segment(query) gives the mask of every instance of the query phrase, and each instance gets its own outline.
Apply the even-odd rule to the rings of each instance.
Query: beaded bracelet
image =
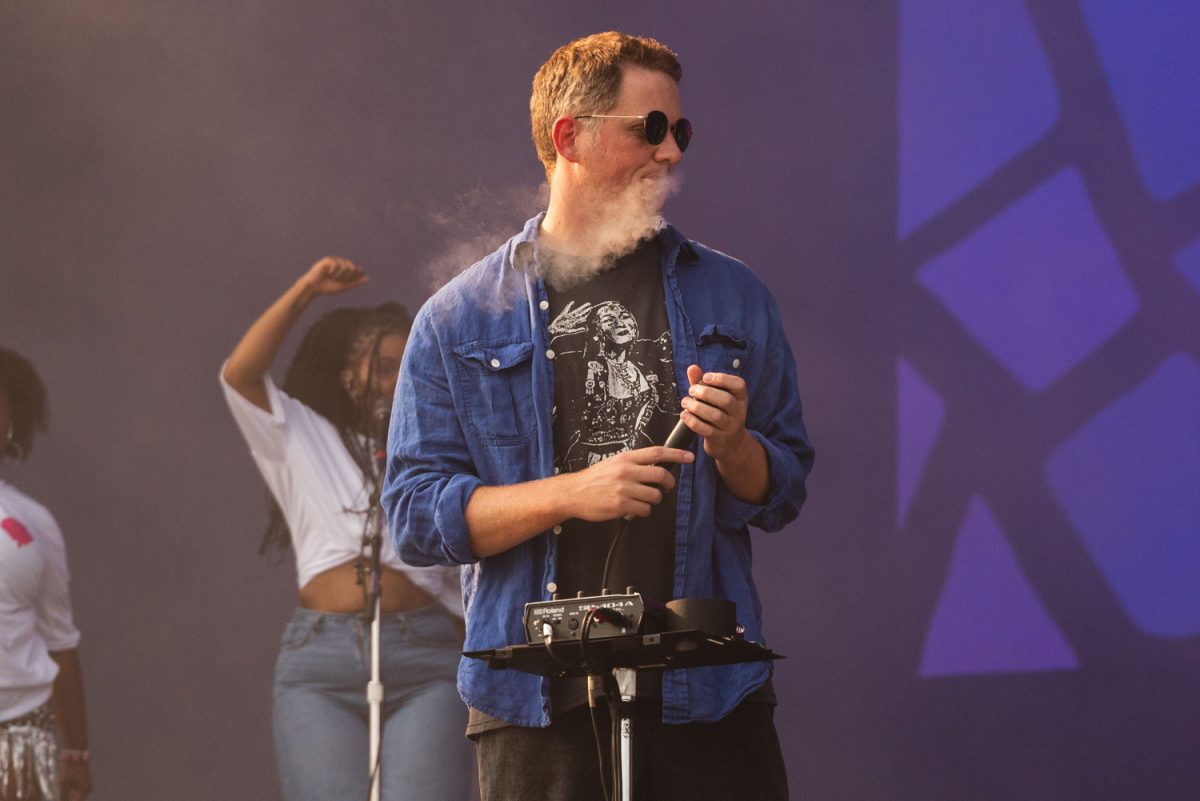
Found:
[[[90,763],[90,754],[88,750],[68,749],[60,749],[59,757],[62,761],[67,762],[81,763],[86,765]]]

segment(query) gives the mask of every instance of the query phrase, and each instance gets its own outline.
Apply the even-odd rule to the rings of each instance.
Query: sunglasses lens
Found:
[[[686,151],[692,136],[692,127],[690,121],[684,118],[680,118],[673,127],[673,134],[677,145],[681,152]]]
[[[645,122],[645,135],[648,143],[652,145],[659,145],[664,139],[668,129],[668,121],[665,113],[658,111],[651,111],[646,115]]]

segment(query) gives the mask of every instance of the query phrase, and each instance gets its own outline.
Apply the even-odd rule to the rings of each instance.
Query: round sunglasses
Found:
[[[603,115],[599,114],[575,115],[576,119],[596,118],[603,119],[638,119],[643,120],[644,134],[647,141],[651,146],[656,146],[663,142],[669,129],[680,151],[686,151],[692,136],[692,126],[689,120],[682,118],[678,120],[673,124],[669,124],[666,114],[662,111],[654,110],[645,115]]]

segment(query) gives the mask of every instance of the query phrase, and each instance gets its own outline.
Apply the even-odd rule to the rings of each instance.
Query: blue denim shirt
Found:
[[[389,438],[387,473],[382,498],[395,546],[404,561],[416,565],[464,565],[462,580],[467,623],[466,651],[525,643],[522,616],[525,602],[549,599],[555,588],[557,538],[548,531],[502,553],[479,560],[471,553],[464,509],[477,486],[506,485],[549,477],[553,472],[554,355],[548,343],[549,303],[535,253],[540,214],[502,247],[452,280],[424,305],[414,320],[397,388]],[[770,489],[764,505],[745,504],[723,488],[714,463],[697,447],[697,461],[682,468],[678,487],[674,592],[676,598],[722,597],[734,601],[747,638],[762,643],[761,606],[751,574],[750,525],[775,532],[796,517],[806,495],[805,480],[814,456],[803,423],[794,362],[772,295],[743,263],[686,239],[667,225],[661,229],[663,279],[678,387],[687,388],[686,366],[739,375],[748,383],[748,430],[761,442],[769,459]],[[663,679],[663,716],[666,723],[719,720],[770,676],[767,662],[665,672]],[[492,670],[482,661],[463,657],[457,674],[460,693],[467,704],[496,718],[527,727],[550,725],[549,681],[513,670]]]

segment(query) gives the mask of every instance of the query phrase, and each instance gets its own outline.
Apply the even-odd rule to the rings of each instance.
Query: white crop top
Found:
[[[321,572],[358,558],[368,500],[362,474],[334,427],[326,418],[280,390],[267,375],[265,384],[272,412],[267,412],[247,400],[225,381],[223,364],[220,381],[227,402],[265,482],[278,503],[289,528],[296,558],[298,585],[302,587]],[[408,566],[399,559],[385,533],[381,558],[384,565],[404,573],[416,584],[457,616],[463,616],[458,568]]]
[[[73,623],[69,591],[69,575],[64,541],[57,523],[44,507],[5,482],[0,481],[0,721],[10,720],[29,712],[49,700],[58,667],[49,652],[75,649],[81,636]]]

